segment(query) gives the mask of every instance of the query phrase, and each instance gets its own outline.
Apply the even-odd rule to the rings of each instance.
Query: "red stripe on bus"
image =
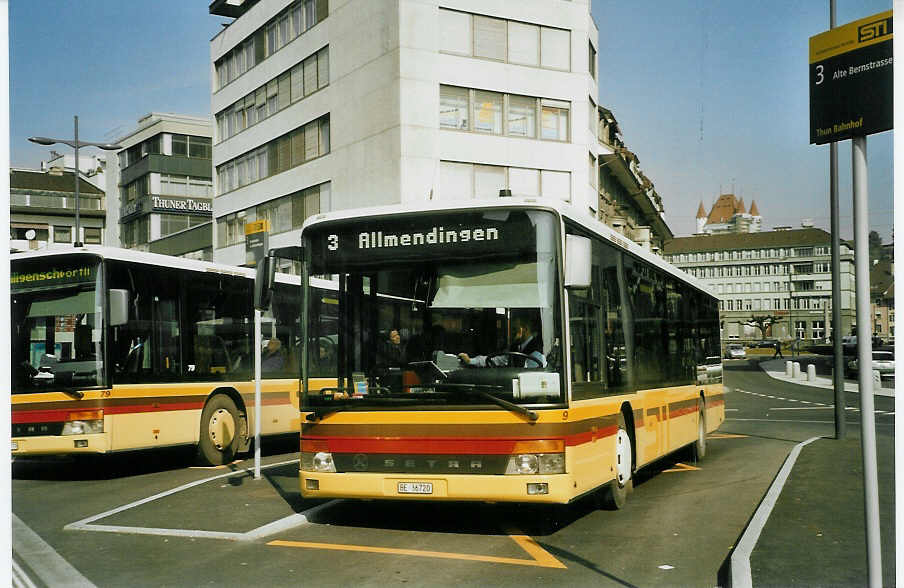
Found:
[[[102,410],[105,415],[114,415],[177,411],[184,410],[198,410],[202,409],[207,398],[189,402],[167,403],[158,401],[147,404],[119,405],[109,405],[92,406],[89,410]],[[11,414],[11,423],[16,424],[52,422],[64,422],[69,420],[69,413],[78,412],[80,407],[74,406],[66,409],[38,410],[14,410]],[[289,404],[283,400],[262,398],[262,406],[282,405]]]
[[[339,453],[398,454],[432,454],[436,455],[451,454],[494,454],[505,455],[512,454],[516,443],[535,441],[537,438],[506,438],[502,439],[484,438],[430,438],[418,437],[404,438],[305,436],[304,440],[324,440],[328,442],[329,451]],[[566,446],[575,446],[613,435],[617,432],[617,427],[609,427],[593,432],[589,431],[564,437]]]

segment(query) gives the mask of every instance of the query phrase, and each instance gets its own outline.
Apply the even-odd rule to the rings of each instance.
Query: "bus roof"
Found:
[[[254,268],[190,259],[136,250],[96,245],[85,245],[81,247],[55,247],[31,251],[14,253],[10,255],[11,265],[20,260],[27,260],[60,257],[81,254],[95,255],[103,259],[108,259],[198,272],[226,274],[254,279],[255,275]],[[300,284],[300,277],[281,273],[277,274],[279,281]]]
[[[469,200],[465,204],[436,201],[350,209],[316,214],[308,218],[303,225],[302,233],[308,229],[322,223],[345,220],[352,220],[370,216],[388,216],[411,213],[448,212],[461,212],[466,208],[474,211],[495,208],[539,209],[552,211],[562,218],[573,222],[611,242],[622,249],[667,272],[710,296],[716,297],[702,282],[635,243],[606,225],[567,203],[537,198],[509,197],[504,199],[484,200]]]

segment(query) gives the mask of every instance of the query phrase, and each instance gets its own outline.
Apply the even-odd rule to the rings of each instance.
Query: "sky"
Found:
[[[720,193],[733,193],[758,206],[766,230],[811,219],[815,226],[829,230],[828,146],[809,146],[808,38],[829,29],[829,0],[645,0],[592,0],[592,15],[599,29],[599,104],[613,111],[626,143],[663,199],[666,220],[676,237],[693,234],[698,203],[709,209]],[[138,119],[151,111],[210,116],[209,41],[228,19],[210,15],[205,0],[156,0],[152,3],[115,0],[15,0],[9,3],[10,129],[10,166],[37,168],[50,150],[26,141],[36,135],[72,139],[74,114],[79,116],[79,138],[88,141],[114,141],[136,127]],[[884,132],[867,138],[870,226],[890,243],[893,229],[893,132]],[[850,141],[839,143],[839,194],[842,238],[853,238]],[[838,25],[891,9],[893,0],[836,0]]]

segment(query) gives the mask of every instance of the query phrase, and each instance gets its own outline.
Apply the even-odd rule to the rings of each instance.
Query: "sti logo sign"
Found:
[[[810,144],[822,144],[893,129],[893,56],[892,11],[887,11],[822,33],[809,38]]]

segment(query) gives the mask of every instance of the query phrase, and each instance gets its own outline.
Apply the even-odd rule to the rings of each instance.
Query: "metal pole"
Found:
[[[832,315],[831,323],[832,327],[833,359],[833,375],[835,426],[835,438],[839,440],[844,439],[846,434],[844,375],[844,358],[842,345],[841,290],[840,243],[838,176],[838,147],[836,142],[830,142],[830,204],[831,226]],[[835,0],[830,0],[830,28],[835,28],[836,19]]]
[[[868,232],[868,197],[866,136],[852,137],[852,168],[854,223],[857,332],[859,386],[861,401],[861,442],[864,472],[865,514],[867,545],[868,578],[870,587],[879,588],[882,584],[876,445],[873,387],[870,306],[870,296]]]
[[[78,126],[78,115],[74,116],[74,134],[75,168],[74,172],[75,178],[75,238],[74,247],[82,247],[80,227],[80,205],[79,182],[79,149]]]
[[[255,398],[254,403],[255,409],[254,426],[255,430],[254,435],[254,479],[261,479],[260,466],[261,450],[260,441],[261,419],[261,348],[262,344],[261,327],[261,310],[255,309],[254,313],[255,349],[254,353],[255,361]]]

